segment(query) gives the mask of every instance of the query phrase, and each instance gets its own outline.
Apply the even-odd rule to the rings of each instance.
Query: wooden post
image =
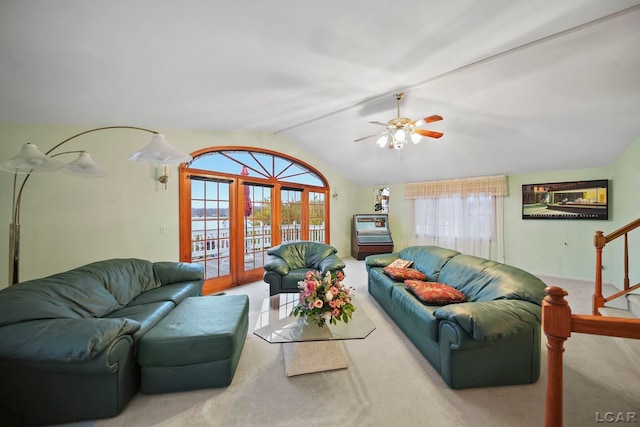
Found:
[[[599,310],[600,307],[604,307],[604,299],[602,293],[602,250],[606,243],[606,239],[602,231],[596,231],[594,238],[594,245],[596,248],[596,260],[595,283],[595,288],[593,296],[592,313],[594,315],[600,315]]]
[[[542,303],[542,324],[544,332],[547,337],[547,378],[545,412],[545,427],[561,427],[563,415],[563,363],[564,341],[571,335],[571,311],[567,301],[563,298],[568,294],[564,289],[557,287],[546,287],[547,294]]]

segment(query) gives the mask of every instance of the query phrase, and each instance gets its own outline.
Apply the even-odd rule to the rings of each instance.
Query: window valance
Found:
[[[435,198],[445,196],[454,195],[466,197],[470,195],[481,194],[496,196],[507,196],[507,188],[506,175],[448,180],[415,183],[410,183],[405,186],[405,200],[424,198]]]

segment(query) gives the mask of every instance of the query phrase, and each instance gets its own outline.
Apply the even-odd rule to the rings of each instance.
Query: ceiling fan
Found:
[[[418,128],[426,124],[442,120],[444,119],[438,115],[433,115],[417,120],[412,121],[411,119],[400,117],[400,101],[404,95],[403,91],[395,94],[397,101],[397,105],[398,117],[385,123],[378,121],[371,121],[370,123],[385,126],[386,130],[380,134],[369,135],[355,140],[356,143],[376,136],[380,136],[376,143],[381,147],[386,147],[396,149],[401,149],[410,142],[417,144],[424,136],[434,138],[440,138],[444,133]]]

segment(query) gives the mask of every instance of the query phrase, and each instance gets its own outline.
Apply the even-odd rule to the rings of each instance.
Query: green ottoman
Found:
[[[137,359],[141,369],[141,388],[144,393],[167,393],[204,388],[228,386],[231,382],[235,373],[245,341],[248,329],[249,298],[245,295],[223,295],[219,296],[188,297],[140,339]]]

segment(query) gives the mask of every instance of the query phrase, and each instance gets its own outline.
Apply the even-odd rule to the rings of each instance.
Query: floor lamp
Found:
[[[16,156],[0,164],[0,169],[14,174],[12,205],[12,219],[9,232],[9,285],[19,283],[20,239],[20,210],[21,200],[25,185],[32,174],[37,173],[55,172],[60,170],[76,176],[94,178],[108,176],[108,171],[95,164],[89,154],[85,151],[68,151],[52,153],[66,143],[83,135],[94,132],[113,129],[129,129],[147,132],[152,134],[152,139],[144,148],[129,155],[128,160],[163,165],[163,174],[158,180],[166,185],[168,178],[166,165],[183,163],[193,159],[190,155],[177,150],[168,143],[162,134],[155,131],[143,128],[130,126],[107,126],[88,130],[72,136],[59,143],[45,153],[41,153],[36,145],[28,143],[24,145]],[[54,158],[68,153],[79,153],[78,158],[72,162],[65,164]],[[25,175],[20,184],[19,175]]]

